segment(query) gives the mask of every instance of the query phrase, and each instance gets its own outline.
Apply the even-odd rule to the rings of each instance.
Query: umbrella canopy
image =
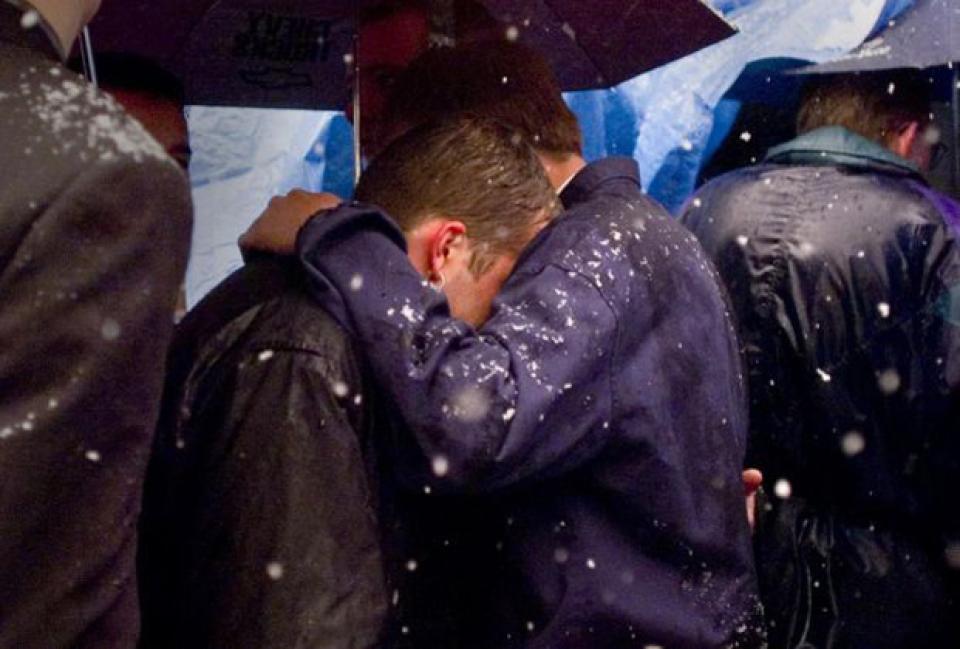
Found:
[[[283,108],[341,109],[347,100],[345,57],[352,51],[355,18],[363,0],[107,0],[91,27],[95,49],[140,54],[163,64],[186,80],[188,102],[196,104]],[[505,24],[505,36],[515,36],[542,52],[550,61],[564,89],[573,90],[611,86],[728,37],[735,30],[701,0],[591,0],[483,0],[491,15]]]
[[[834,61],[801,69],[803,74],[879,71],[897,68],[925,68],[939,66],[960,60],[960,2],[956,0],[917,0],[916,5],[899,20],[895,21],[877,37],[867,42],[847,55]]]

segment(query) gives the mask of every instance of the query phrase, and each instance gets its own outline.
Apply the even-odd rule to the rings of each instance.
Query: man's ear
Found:
[[[448,267],[452,260],[465,252],[467,243],[466,238],[466,226],[460,221],[444,221],[432,234],[429,245],[429,261],[431,274],[439,274]]]
[[[890,149],[899,156],[906,159],[910,159],[914,144],[920,133],[920,127],[919,123],[915,121],[911,121],[900,127],[900,129],[893,135]]]

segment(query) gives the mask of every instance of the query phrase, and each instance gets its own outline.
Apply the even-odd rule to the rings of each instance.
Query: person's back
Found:
[[[499,619],[482,610],[471,611],[478,637],[493,638],[491,625],[522,624],[521,611],[539,623],[528,641],[515,646],[626,646],[640,638],[677,647],[759,646],[762,634],[739,478],[745,450],[745,401],[739,356],[716,276],[695,240],[656,203],[643,195],[632,160],[610,159],[588,165],[560,194],[566,211],[528,247],[499,298],[506,314],[513,305],[530,309],[529,283],[534,280],[545,287],[539,297],[554,314],[532,338],[570,351],[580,365],[570,371],[568,384],[551,386],[551,377],[566,371],[550,353],[519,356],[545,388],[583,396],[546,409],[539,429],[554,438],[558,466],[504,499],[503,509],[514,519],[499,552],[513,565],[499,596]],[[585,439],[563,456],[561,448],[581,432]],[[609,383],[598,383],[599,364],[608,366]],[[577,276],[570,285],[555,281],[558,275]],[[590,341],[582,346],[572,341],[581,335]]]
[[[158,145],[112,101],[61,65],[61,37],[70,29],[57,31],[27,4],[0,2],[0,158],[4,176],[0,190],[0,451],[0,648],[129,649],[135,645],[138,629],[134,551],[142,480],[159,402],[163,355],[172,330],[173,307],[189,244],[190,208],[186,179]],[[80,24],[81,2],[63,2],[43,13],[53,19],[71,15]]]
[[[291,260],[264,258],[252,261],[218,286],[180,324],[172,347],[158,438],[147,479],[139,561],[144,624],[143,649],[310,647],[385,647],[389,616],[375,443],[386,431],[348,335],[301,290],[302,281]]]
[[[750,462],[760,466],[776,493],[757,530],[757,563],[774,646],[861,647],[953,647],[956,642],[957,573],[950,570],[950,534],[957,534],[957,508],[952,502],[960,460],[958,441],[950,432],[957,421],[957,347],[960,337],[951,297],[960,278],[960,257],[955,239],[910,163],[872,141],[839,127],[818,128],[771,152],[767,164],[734,172],[707,184],[691,202],[683,218],[713,258],[730,292],[748,365],[752,408]]]

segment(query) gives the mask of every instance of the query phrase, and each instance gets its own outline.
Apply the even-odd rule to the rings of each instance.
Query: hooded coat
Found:
[[[191,224],[189,189],[183,173],[155,141],[112,100],[66,69],[51,28],[37,15],[0,0],[0,308],[0,649],[133,649],[137,637],[136,526],[143,480],[160,398],[165,350],[173,328],[173,311],[186,260]]]
[[[717,278],[695,240],[641,191],[635,162],[610,158],[587,167],[574,177],[561,196],[566,211],[529,243],[494,304],[492,316],[478,331],[451,317],[443,295],[427,287],[406,258],[404,238],[393,222],[377,209],[355,203],[311,220],[300,232],[298,247],[316,297],[359,338],[379,384],[410,432],[399,441],[397,468],[409,485],[451,498],[471,531],[441,538],[416,557],[421,570],[442,563],[460,614],[458,647],[614,648],[652,644],[677,648],[756,646],[762,634],[740,476],[746,439],[746,408],[737,346]]]
[[[960,467],[960,307],[960,252],[956,234],[937,207],[952,203],[927,187],[911,164],[872,142],[837,126],[811,132],[772,151],[764,164],[730,173],[704,186],[689,205],[682,218],[713,259],[731,294],[748,369],[751,394],[750,464],[760,467],[776,491],[756,533],[757,561],[773,646],[871,649],[958,646],[958,554]]]

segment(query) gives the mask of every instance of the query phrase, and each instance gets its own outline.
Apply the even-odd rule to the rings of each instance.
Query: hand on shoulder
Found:
[[[283,196],[277,196],[270,200],[266,208],[239,240],[240,247],[245,250],[257,250],[282,254],[294,253],[297,235],[301,227],[313,216],[319,212],[334,209],[342,202],[340,198],[330,193],[317,193],[296,189]]]

